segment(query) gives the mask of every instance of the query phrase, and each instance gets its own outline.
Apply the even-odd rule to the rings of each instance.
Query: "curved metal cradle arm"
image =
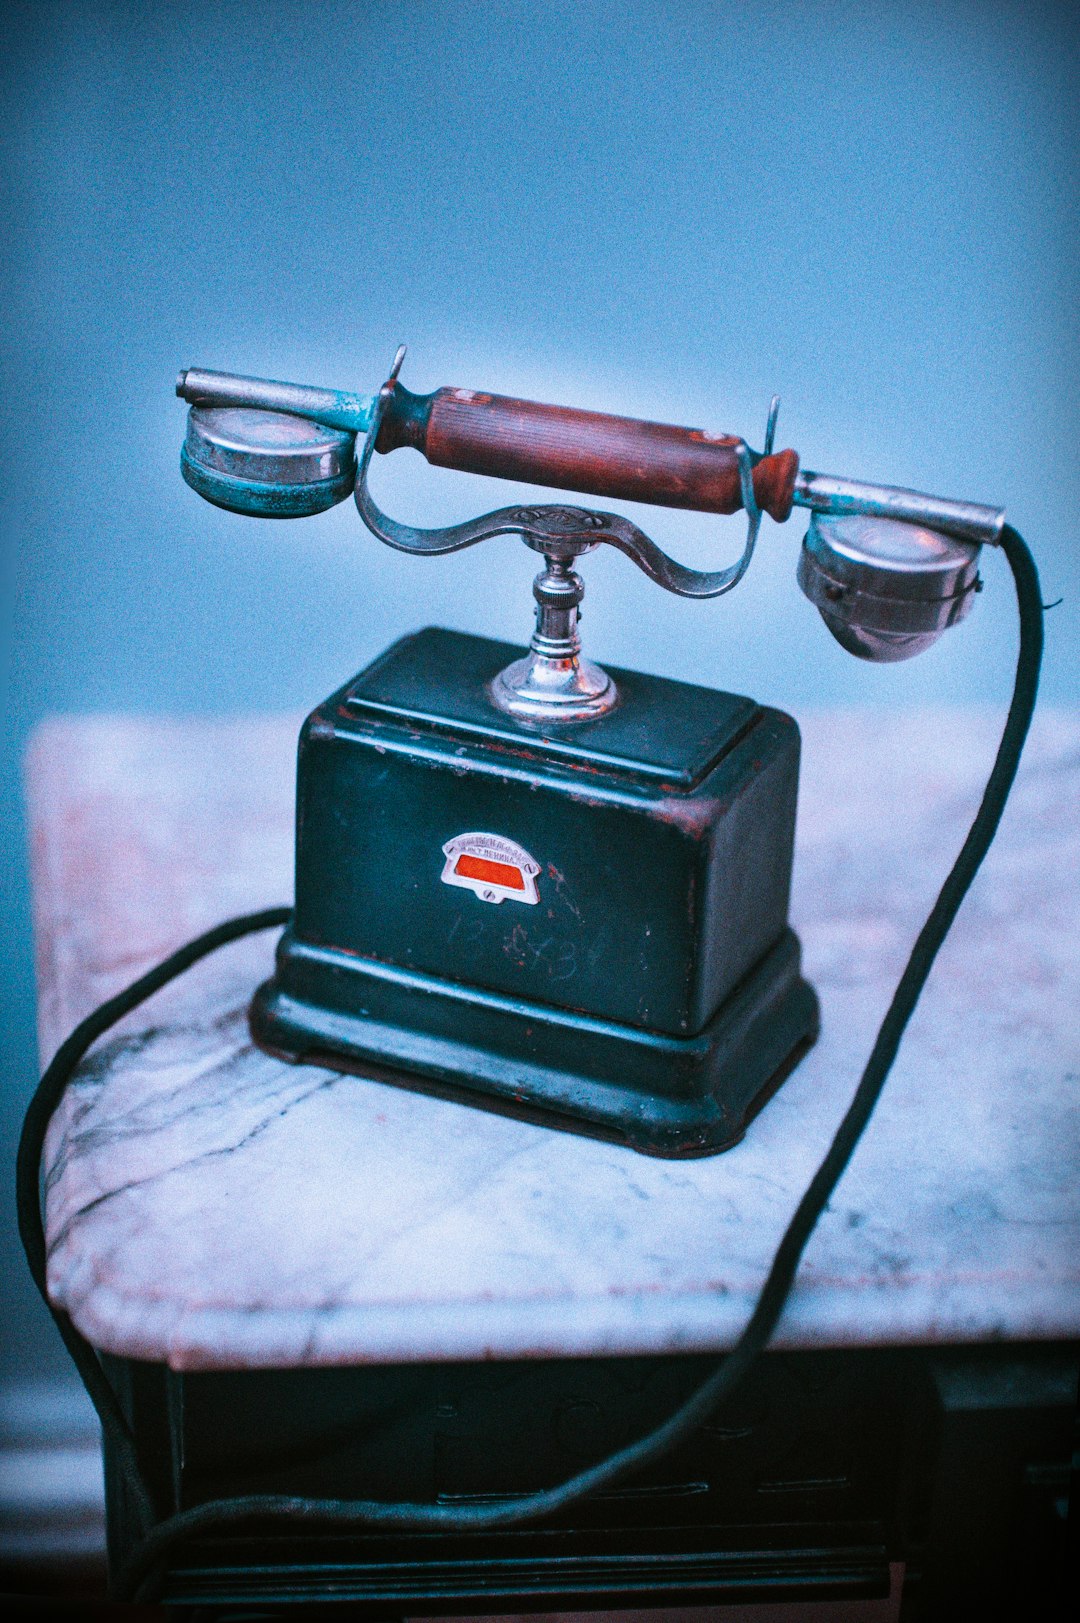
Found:
[[[632,521],[618,514],[563,505],[507,506],[461,524],[438,528],[418,528],[394,521],[378,507],[368,488],[367,475],[383,416],[391,399],[401,357],[399,353],[389,378],[378,394],[358,465],[354,497],[359,514],[370,531],[387,545],[405,552],[435,556],[460,550],[500,534],[519,533],[534,550],[570,559],[602,542],[613,545],[631,559],[650,579],[674,594],[690,598],[711,598],[727,592],[739,582],[751,562],[762,516],[753,492],[753,456],[743,440],[736,445],[742,498],[749,520],[743,552],[735,564],[715,572],[696,571],[673,560]],[[769,441],[775,421],[775,409],[770,415]]]

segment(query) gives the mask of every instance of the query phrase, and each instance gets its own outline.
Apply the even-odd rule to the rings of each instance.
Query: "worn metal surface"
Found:
[[[578,625],[584,588],[581,578],[565,558],[547,556],[545,569],[534,579],[533,593],[536,604],[536,621],[528,652],[498,673],[489,686],[490,698],[500,710],[527,722],[564,724],[592,719],[614,708],[620,695],[612,677],[582,656]]]
[[[748,502],[745,442],[733,436],[512,399],[470,389],[444,388],[426,397],[413,394],[396,379],[405,349],[400,347],[379,413],[380,398],[191,368],[179,373],[176,394],[197,406],[249,406],[288,412],[352,432],[367,433],[377,416],[376,437],[381,453],[406,445],[422,452],[433,464],[594,494],[718,513],[758,509],[783,523],[794,504],[830,514],[865,514],[925,525],[978,544],[999,542],[1004,509],[800,468],[794,451],[772,452],[778,397],[771,404],[763,454],[749,453],[753,491]]]
[[[477,735],[469,725],[512,650],[501,643],[430,628],[403,640],[311,715],[300,736],[297,799],[296,913],[278,952],[277,972],[252,1006],[252,1031],[273,1052],[404,1072],[408,1081],[621,1140],[654,1154],[695,1155],[723,1148],[741,1135],[746,1111],[817,1033],[817,1002],[799,973],[799,946],[786,931],[798,768],[798,732],[790,718],[734,696],[631,673],[617,675],[623,706],[553,736],[565,748],[557,760],[543,757],[544,732],[506,717],[502,737]],[[477,831],[524,852],[538,875],[539,905],[526,907],[501,888],[495,908],[465,889],[439,882],[448,842]],[[637,770],[633,749],[669,753],[675,781],[656,784]],[[373,680],[381,693],[377,713],[362,702]],[[611,739],[624,751],[619,765],[603,760]]]
[[[816,605],[830,631],[847,651],[877,663],[909,659],[932,645],[946,629],[961,622],[970,611],[979,584],[978,567],[979,547],[920,525],[860,515],[833,517],[815,513],[800,554],[797,579],[805,595]]]
[[[368,432],[375,403],[375,396],[244,376],[197,368],[181,370],[176,383],[176,395],[197,407],[245,407],[278,412],[300,417],[354,434]]]
[[[471,389],[443,388],[426,397],[412,394],[394,378],[379,428],[378,449],[383,453],[406,445],[422,452],[432,464],[591,494],[719,513],[734,513],[744,504],[736,448],[742,442],[735,436],[520,400]],[[191,368],[179,373],[176,394],[194,405],[247,406],[292,413],[353,432],[367,432],[373,417],[374,397]],[[781,522],[790,511],[798,458],[789,450],[755,459],[754,490],[759,507]]]
[[[395,410],[397,375],[405,350],[400,348],[375,404],[372,420],[359,456],[355,489],[356,506],[368,529],[385,543],[403,552],[432,556],[455,552],[504,533],[519,533],[528,545],[551,559],[572,560],[605,541],[619,549],[658,584],[677,595],[698,598],[717,597],[732,589],[746,572],[754,552],[762,514],[754,493],[754,458],[743,440],[730,439],[741,504],[748,513],[748,529],[742,553],[735,563],[719,571],[705,572],[688,568],[667,556],[637,525],[622,515],[555,504],[502,507],[472,520],[443,528],[421,528],[397,522],[379,508],[369,489],[367,478],[372,456],[381,439],[381,428]]]
[[[797,475],[793,495],[794,505],[833,515],[870,515],[926,526],[976,544],[998,544],[1005,518],[1004,508],[940,497],[901,487],[893,487],[847,477],[824,474],[803,468]]]
[[[192,407],[180,460],[185,481],[206,499],[229,510],[262,517],[293,518],[318,513],[349,497],[357,474],[353,435],[290,414],[237,407]]]
[[[787,922],[798,766],[798,732],[790,718],[739,697],[627,672],[616,676],[626,695],[620,711],[573,728],[557,761],[544,757],[544,734],[505,718],[504,737],[477,738],[469,724],[510,646],[431,627],[401,641],[311,714],[299,750],[295,940],[381,964],[678,1038],[698,1034],[741,978],[781,936]],[[541,864],[540,907],[488,906],[438,882],[446,840],[481,828],[518,842]],[[642,780],[627,744],[638,737],[669,754],[673,774],[667,783]],[[378,683],[378,713],[364,706],[365,688]],[[622,752],[622,764],[603,763],[609,738]]]

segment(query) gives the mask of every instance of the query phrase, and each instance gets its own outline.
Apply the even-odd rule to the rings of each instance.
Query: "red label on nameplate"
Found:
[[[474,832],[457,836],[442,846],[446,860],[441,876],[444,883],[469,889],[484,902],[498,903],[510,898],[534,906],[539,900],[535,881],[541,866],[518,844],[501,836],[488,833]]]

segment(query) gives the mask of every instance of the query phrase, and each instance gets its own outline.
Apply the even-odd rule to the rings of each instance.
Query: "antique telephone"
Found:
[[[775,399],[760,456],[740,439],[448,388],[421,398],[397,381],[404,349],[375,397],[189,369],[176,390],[191,406],[182,457],[184,479],[213,504],[247,515],[301,518],[353,496],[367,528],[395,549],[433,556],[513,532],[544,559],[535,583],[536,626],[527,654],[499,643],[432,628],[403,639],[315,710],[300,736],[295,904],[227,921],[187,944],[84,1020],[55,1054],[27,1110],[17,1167],[20,1230],[33,1275],[96,1406],[145,1534],[116,1591],[137,1599],[172,1546],[193,1534],[252,1519],[459,1533],[512,1525],[548,1515],[646,1466],[690,1434],[733,1390],[775,1329],[808,1240],[870,1117],[941,943],[995,834],[1034,710],[1042,648],[1042,597],[1032,556],[1001,510],[801,470],[794,451],[774,452]],[[841,645],[869,661],[904,660],[928,646],[971,609],[981,545],[998,545],[1013,572],[1021,627],[1014,691],[993,770],[967,838],[917,939],[850,1105],[784,1233],[747,1326],[715,1371],[661,1427],[554,1487],[507,1500],[464,1505],[252,1495],[208,1502],[160,1520],[124,1413],[94,1350],[48,1298],[38,1176],[45,1130],[67,1082],[94,1041],[160,987],[221,945],[254,931],[285,925],[273,978],[255,993],[250,1018],[256,1040],[276,1052],[524,1113],[665,1155],[707,1154],[729,1146],[817,1034],[818,1013],[787,918],[799,748],[794,721],[744,698],[628,671],[603,672],[580,655],[578,558],[603,542],[619,548],[663,588],[684,596],[715,597],[735,587],[750,563],[763,513],[782,523],[795,505],[811,509],[797,580]],[[411,445],[435,464],[617,498],[718,513],[747,512],[747,539],[738,563],[713,573],[686,569],[623,516],[565,505],[511,506],[449,529],[415,530],[381,513],[366,484],[372,454]]]
[[[976,589],[979,542],[997,539],[1003,513],[801,472],[793,451],[774,452],[775,400],[760,457],[740,439],[453,389],[418,398],[399,383],[403,349],[374,399],[188,369],[176,389],[191,406],[181,463],[186,482],[214,504],[245,514],[297,518],[352,496],[366,526],[392,548],[430,557],[513,532],[542,557],[530,650],[432,628],[400,641],[316,710],[304,727],[299,750],[295,916],[278,949],[277,973],[252,1002],[251,1029],[261,1045],[292,1058],[382,1071],[397,1079],[622,1139],[638,1149],[673,1156],[714,1152],[738,1140],[749,1117],[817,1034],[818,1002],[799,972],[799,944],[787,925],[799,755],[798,731],[789,717],[734,695],[630,672],[606,673],[580,654],[578,559],[602,543],[617,547],[662,588],[684,597],[713,598],[734,588],[750,564],[763,512],[782,522],[796,502],[815,509],[798,577],[842,645],[871,660],[908,658],[966,615]],[[627,517],[566,505],[510,506],[449,529],[416,530],[381,513],[367,485],[371,456],[406,444],[442,465],[673,506],[749,515],[743,555],[729,568],[706,573],[678,565]]]

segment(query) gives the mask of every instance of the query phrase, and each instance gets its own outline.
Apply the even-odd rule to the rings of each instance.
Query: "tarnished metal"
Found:
[[[795,452],[773,453],[779,398],[771,402],[762,454],[754,453],[741,438],[520,401],[472,390],[442,389],[429,396],[414,396],[399,383],[403,346],[399,347],[386,382],[374,397],[191,369],[180,374],[176,392],[195,404],[184,461],[185,477],[209,499],[243,512],[300,515],[340,499],[351,447],[337,446],[338,466],[326,487],[300,473],[300,454],[278,474],[261,446],[262,483],[243,471],[256,466],[243,441],[250,420],[269,410],[363,436],[354,488],[356,507],[371,533],[397,550],[424,555],[450,553],[504,533],[516,533],[548,561],[537,582],[538,620],[528,655],[499,676],[490,693],[499,709],[538,721],[590,719],[615,704],[615,689],[603,672],[582,660],[576,626],[580,589],[569,614],[573,560],[600,543],[614,545],[666,591],[692,598],[718,597],[738,584],[751,562],[764,510],[783,521],[794,502],[815,514],[799,566],[799,582],[844,646],[861,657],[881,660],[911,657],[967,613],[976,584],[973,548],[1000,540],[1003,509],[799,469]],[[715,512],[745,511],[749,523],[739,560],[721,570],[701,571],[680,564],[622,514],[557,504],[503,507],[461,524],[427,529],[400,523],[379,509],[367,484],[372,455],[409,445],[441,465]],[[224,445],[203,444],[203,424],[211,407]],[[963,581],[954,589],[943,581],[953,564]],[[229,439],[228,418],[239,424]]]
[[[718,511],[732,511],[745,504],[744,442],[734,437],[511,401],[475,390],[447,389],[430,396],[413,396],[396,381],[403,345],[396,360],[388,399],[383,402],[381,451],[411,444],[435,463],[508,477],[561,483],[563,488],[595,489],[646,501]],[[997,544],[1004,521],[1004,509],[804,469],[799,471],[794,453],[772,453],[778,398],[773,399],[763,453],[747,451],[755,493],[769,471],[768,496],[755,495],[755,504],[782,522],[793,504],[829,514],[868,514],[919,524],[980,544]],[[378,397],[193,368],[180,372],[176,394],[197,406],[242,406],[286,412],[354,433],[368,433]],[[567,448],[601,432],[609,455],[624,455],[623,440],[649,452],[650,480],[631,490],[615,489],[602,459],[577,465]],[[672,466],[692,448],[696,457],[719,458],[726,470],[735,458],[736,501],[714,499],[700,475],[677,490],[664,475],[665,457]],[[431,417],[444,399],[458,414],[467,409],[492,421],[482,456],[461,429],[431,429]],[[552,438],[555,422],[566,427],[561,439]],[[633,433],[646,434],[638,446]]]
[[[502,533],[515,533],[547,558],[547,569],[536,578],[537,620],[528,655],[502,671],[489,689],[495,706],[520,718],[540,722],[571,723],[594,719],[618,702],[614,683],[599,667],[581,657],[577,623],[584,586],[568,564],[603,541],[617,547],[658,584],[677,595],[699,598],[715,597],[732,589],[744,575],[753,555],[762,515],[755,496],[752,453],[742,440],[735,442],[741,500],[749,519],[741,558],[723,570],[706,572],[690,569],[667,556],[636,524],[618,514],[558,505],[506,507],[452,527],[422,528],[402,524],[383,512],[372,496],[366,478],[386,414],[393,406],[397,377],[404,354],[402,346],[378,395],[358,464],[354,495],[358,511],[372,533],[397,550],[424,555],[448,554]],[[770,410],[769,438],[775,428],[777,399]]]
[[[353,487],[356,469],[354,435],[290,414],[243,407],[195,407],[191,409],[180,460],[183,477],[197,492],[216,505],[248,515],[281,518],[306,516],[322,511],[347,498]]]
[[[539,552],[570,559],[602,541],[617,547],[655,582],[676,595],[698,598],[714,597],[733,589],[750,564],[762,516],[754,495],[752,454],[742,440],[736,446],[742,500],[750,521],[741,558],[725,569],[710,572],[691,569],[671,558],[632,521],[619,514],[555,504],[504,507],[458,525],[436,528],[422,528],[399,523],[381,510],[372,496],[366,479],[384,416],[393,401],[396,372],[392,372],[379,394],[358,463],[355,493],[356,507],[370,531],[388,545],[404,552],[426,555],[448,554],[501,534],[517,533]]]
[[[293,1057],[407,1078],[411,1084],[613,1136],[649,1154],[708,1154],[735,1141],[755,1107],[817,1033],[817,1000],[800,973],[798,945],[787,924],[799,757],[798,731],[791,718],[741,697],[628,671],[616,672],[622,702],[583,728],[558,728],[494,710],[485,696],[514,652],[507,644],[433,628],[404,639],[318,708],[303,728],[298,756],[296,898],[293,926],[279,945],[274,978],[257,993],[250,1015],[256,1041]],[[461,876],[477,885],[446,883],[447,859],[474,858]],[[484,885],[505,880],[500,903]]]
[[[960,622],[970,610],[978,582],[978,546],[924,526],[866,515],[813,515],[798,566],[798,581],[804,593],[818,608],[828,628],[846,650],[874,662],[892,662],[910,658],[932,645],[947,628]]]
[[[580,577],[563,558],[548,556],[546,569],[537,576],[532,589],[537,603],[536,625],[527,655],[499,672],[488,690],[496,707],[525,721],[564,723],[591,720],[613,708],[618,699],[617,687],[609,675],[593,663],[581,657],[577,624],[584,587]]]
[[[928,527],[976,544],[998,544],[1005,519],[1005,509],[939,497],[912,490],[819,473],[803,469],[796,477],[793,500],[796,506],[807,507],[824,514],[876,516]]]
[[[377,449],[384,453],[407,445],[436,465],[599,495],[716,513],[734,513],[744,505],[745,477],[742,463],[748,456],[755,505],[781,523],[789,516],[798,459],[793,451],[772,452],[771,436],[765,454],[748,451],[739,436],[521,400],[472,389],[444,388],[425,396],[412,394],[396,378],[405,346],[401,347],[385,391]],[[243,406],[287,412],[357,433],[367,433],[376,397],[191,368],[179,374],[176,393],[194,405]]]
[[[352,433],[367,433],[376,397],[311,386],[249,377],[196,368],[180,371],[176,385],[176,395],[195,406],[246,407],[289,414]]]

